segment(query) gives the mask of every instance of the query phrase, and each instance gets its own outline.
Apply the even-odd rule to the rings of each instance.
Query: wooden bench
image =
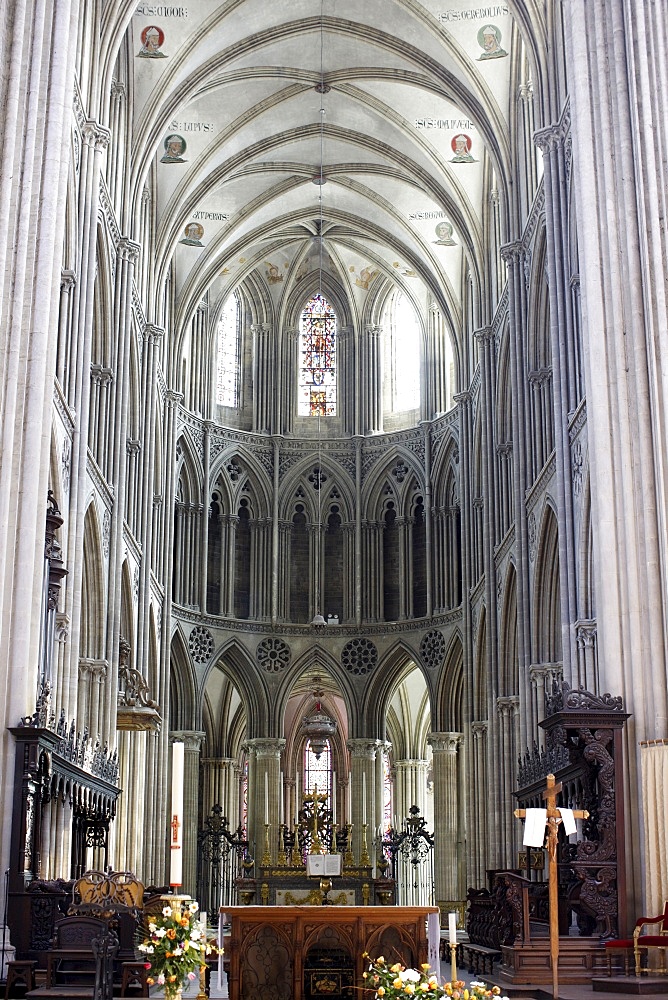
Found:
[[[459,946],[463,956],[465,965],[467,964],[469,974],[493,974],[493,963],[501,959],[501,951],[474,943],[466,942],[462,942]]]

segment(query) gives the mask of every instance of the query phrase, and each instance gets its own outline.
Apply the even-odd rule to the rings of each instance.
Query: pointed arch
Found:
[[[536,663],[551,663],[560,662],[562,658],[562,630],[560,592],[560,574],[558,524],[555,512],[550,504],[545,505],[537,550],[534,584],[534,601],[533,632]]]

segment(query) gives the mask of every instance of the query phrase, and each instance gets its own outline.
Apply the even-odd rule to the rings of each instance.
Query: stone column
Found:
[[[273,423],[271,413],[274,400],[274,391],[273,387],[275,368],[271,348],[272,342],[270,325],[266,323],[253,323],[250,328],[253,340],[252,353],[253,384],[254,390],[252,395],[253,411],[253,431],[260,433],[269,433]]]
[[[519,698],[515,696],[497,698],[496,704],[499,724],[496,774],[490,775],[491,781],[490,791],[494,786],[495,781],[498,789],[497,797],[499,809],[497,832],[499,847],[499,866],[515,867],[519,845],[519,827],[513,815],[515,804],[513,793],[515,786],[518,756],[518,730]]]
[[[459,875],[465,827],[464,819],[465,799],[460,793],[458,777],[458,752],[463,740],[463,734],[456,732],[430,733],[427,739],[433,753],[434,797],[434,814],[439,817],[438,828],[435,832],[434,866],[435,893],[438,906],[443,910],[454,909],[456,903],[459,909],[465,897],[465,886],[461,884]]]
[[[470,791],[469,798],[469,819],[466,844],[470,846],[467,862],[467,884],[477,888],[486,887],[486,871],[490,866],[488,862],[488,846],[489,832],[487,820],[488,814],[487,805],[490,793],[487,770],[487,734],[488,726],[486,721],[473,721],[470,727],[472,742]]]
[[[281,766],[281,756],[286,744],[285,739],[255,738],[247,741],[247,746],[253,762],[253,768],[249,767],[248,818],[249,840],[255,842],[255,861],[259,864],[266,852],[266,824],[269,823],[269,855],[272,863],[276,863],[278,843],[279,810],[280,806],[279,789]]]
[[[411,806],[415,806],[419,809],[422,816],[426,818],[426,809],[427,775],[429,766],[428,761],[421,759],[405,759],[395,761],[395,794],[394,805],[400,824],[408,814]]]
[[[234,832],[240,823],[239,804],[238,766],[236,760],[231,758],[203,758],[201,762],[203,771],[202,789],[203,793],[202,808],[202,813],[204,820],[210,815],[213,807],[218,804],[222,809],[222,815],[228,820],[230,831]]]
[[[371,846],[372,833],[377,824],[375,802],[375,762],[378,748],[384,744],[380,741],[364,738],[348,739],[346,746],[350,754],[350,793],[353,829],[353,854],[356,862],[360,863],[360,855],[362,840],[362,828],[365,821],[367,829],[367,848],[371,856]]]
[[[578,655],[578,686],[593,692],[598,691],[598,668],[597,623],[595,619],[582,619],[575,622],[575,627]]]
[[[206,733],[198,731],[176,731],[171,733],[172,742],[184,742],[184,782],[183,847],[183,873],[182,892],[196,898],[197,884],[197,837],[199,826],[199,762],[200,748]]]

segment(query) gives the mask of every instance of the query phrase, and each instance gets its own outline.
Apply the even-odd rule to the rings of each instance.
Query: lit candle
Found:
[[[366,775],[364,771],[362,777],[363,778],[362,787],[362,823],[366,824],[367,820],[366,803]]]
[[[449,942],[452,946],[457,944],[457,916],[456,912],[449,912]]]
[[[207,926],[208,915],[206,911],[201,911],[200,914],[200,921],[203,926],[204,930],[206,930]]]
[[[333,825],[336,825],[336,772],[332,772],[331,795],[331,801],[332,821]]]
[[[265,769],[264,779],[265,791],[265,824],[269,824],[269,804],[268,781],[268,774]]]
[[[178,886],[182,885],[182,842],[184,767],[184,743],[175,741],[172,746],[172,784],[170,830],[170,886]]]

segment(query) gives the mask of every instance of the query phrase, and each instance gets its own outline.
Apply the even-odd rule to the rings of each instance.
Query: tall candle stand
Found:
[[[352,850],[352,835],[353,825],[351,822],[348,826],[348,835],[346,851],[344,857],[344,867],[353,867],[355,862]]]
[[[283,824],[279,824],[279,842],[278,865],[284,866],[287,865],[287,859],[285,849],[284,834],[285,828]]]
[[[454,942],[450,941],[451,961],[451,980],[453,984],[457,981],[457,966],[456,962],[457,950],[458,945],[456,941]]]
[[[265,822],[265,840],[264,853],[261,860],[261,866],[266,867],[271,865],[271,857],[269,839],[270,824]]]
[[[292,849],[291,864],[294,867],[298,867],[303,866],[303,860],[300,849],[299,840],[299,828],[298,824],[295,824],[294,829],[294,841]]]
[[[362,823],[362,838],[360,858],[360,866],[370,866],[370,857],[368,852],[367,839],[367,823]]]

